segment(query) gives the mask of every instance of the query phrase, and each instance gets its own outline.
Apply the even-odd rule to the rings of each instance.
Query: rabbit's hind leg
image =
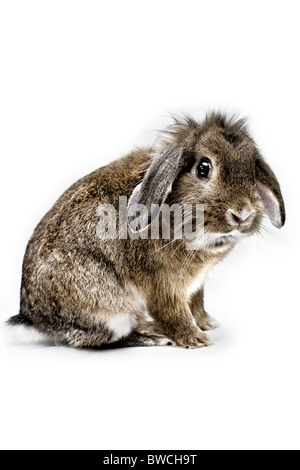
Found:
[[[134,315],[129,313],[118,313],[105,320],[105,316],[98,321],[93,320],[88,322],[88,324],[84,324],[81,317],[80,325],[76,326],[73,321],[70,323],[69,328],[61,328],[58,338],[58,342],[66,344],[71,347],[80,348],[98,348],[104,345],[119,342],[128,337],[137,323],[137,321]]]
[[[137,322],[136,318],[132,315],[128,314],[117,314],[105,323],[94,325],[89,328],[76,328],[75,324],[66,331],[61,330],[56,342],[76,348],[94,348],[107,349],[131,347],[166,346],[174,345],[174,343],[155,327],[154,321],[147,324],[143,324],[134,328]]]

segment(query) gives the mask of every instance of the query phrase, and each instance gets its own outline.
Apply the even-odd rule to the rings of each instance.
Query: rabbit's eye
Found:
[[[208,178],[212,167],[211,161],[207,158],[203,158],[200,162],[197,167],[197,176],[200,178]]]

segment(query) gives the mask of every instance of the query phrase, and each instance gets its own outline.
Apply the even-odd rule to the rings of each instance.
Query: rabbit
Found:
[[[248,130],[246,120],[218,112],[209,112],[201,122],[189,117],[174,118],[174,122],[163,133],[157,144],[151,148],[140,148],[79,180],[62,195],[36,228],[28,244],[23,264],[20,313],[7,321],[11,325],[23,325],[28,328],[33,328],[53,339],[55,343],[77,348],[109,348],[113,347],[171,345],[186,348],[200,348],[211,344],[205,332],[217,326],[215,320],[206,313],[204,305],[204,283],[211,270],[226,257],[240,239],[259,232],[263,216],[267,216],[275,227],[280,228],[285,224],[285,206],[279,183],[260,153]],[[176,239],[166,240],[160,235],[154,239],[141,236],[157,219],[161,228],[160,210],[164,204],[204,204],[204,229],[195,243],[195,249],[189,251],[182,239]],[[128,200],[128,222],[133,236],[119,237],[113,240],[99,237],[99,205],[106,204],[116,208],[117,224],[120,195]],[[142,218],[135,225],[133,213],[139,203],[150,209],[154,203],[159,209],[154,219]]]

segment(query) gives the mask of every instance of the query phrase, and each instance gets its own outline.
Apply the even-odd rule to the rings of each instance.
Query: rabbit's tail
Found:
[[[29,317],[28,317],[22,313],[18,313],[20,314],[13,316],[6,322],[8,325],[15,326],[22,325],[28,327],[32,327],[33,325],[33,324]]]

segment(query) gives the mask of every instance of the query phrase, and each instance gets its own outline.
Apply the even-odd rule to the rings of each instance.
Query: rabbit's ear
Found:
[[[129,200],[128,207],[128,220],[133,231],[140,231],[145,229],[157,216],[168,195],[171,191],[173,183],[176,178],[185,165],[187,160],[187,156],[182,146],[177,146],[169,149],[163,153],[156,156],[147,171],[141,183],[136,186]],[[137,217],[137,212],[140,215]]]
[[[275,227],[280,228],[285,224],[286,216],[285,210],[285,206],[279,183],[274,173],[265,161],[259,156],[256,160],[256,176],[257,186],[258,192],[264,204],[266,212],[270,220]]]

